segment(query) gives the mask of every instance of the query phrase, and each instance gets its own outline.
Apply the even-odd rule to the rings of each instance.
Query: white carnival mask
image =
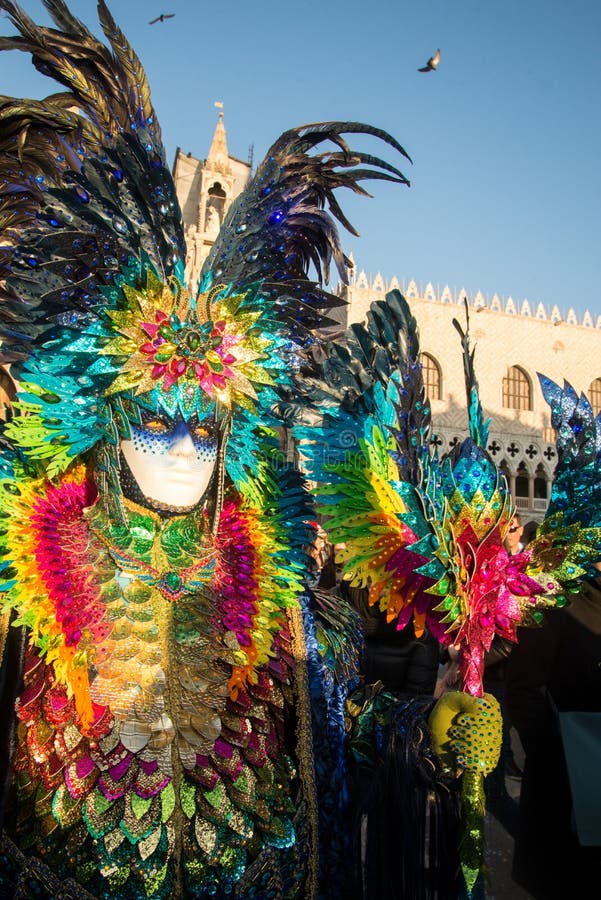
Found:
[[[195,414],[187,423],[180,415],[175,420],[161,414],[144,413],[141,425],[131,424],[131,438],[121,442],[121,451],[142,494],[155,506],[188,510],[197,506],[203,498],[208,488],[215,469],[218,451],[217,427],[212,419],[200,422]]]

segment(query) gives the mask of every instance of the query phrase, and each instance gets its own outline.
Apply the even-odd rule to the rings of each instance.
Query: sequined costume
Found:
[[[16,602],[20,622],[36,622],[40,640],[25,655],[23,689],[18,702],[18,743],[14,766],[19,805],[16,823],[8,828],[23,850],[49,860],[62,877],[72,876],[99,897],[108,889],[122,897],[138,896],[141,884],[150,896],[182,896],[231,884],[248,897],[253,895],[243,874],[255,864],[249,883],[254,884],[259,867],[269,871],[269,884],[291,882],[285,894],[295,895],[294,880],[302,882],[308,837],[296,811],[306,803],[292,776],[296,762],[286,751],[285,707],[293,702],[294,651],[285,598],[260,592],[258,573],[270,565],[248,534],[257,510],[242,511],[234,501],[225,503],[216,542],[201,517],[161,519],[126,503],[127,526],[113,524],[93,495],[93,484],[67,478],[45,495],[40,484],[29,520],[31,541],[12,562],[19,586],[30,576],[41,579],[41,592]],[[228,681],[244,680],[236,664],[242,646],[253,649],[259,661],[265,649],[252,645],[252,618],[264,616],[275,637],[267,642],[271,659],[258,665],[253,683],[228,689]],[[53,635],[44,628],[40,607],[55,598],[56,618],[72,628],[70,673],[64,678],[52,652]],[[93,656],[77,678],[77,654]]]
[[[3,431],[0,480],[2,583],[2,701],[9,728],[1,747],[7,812],[0,875],[3,893],[55,897],[344,897],[345,827],[344,697],[357,672],[358,626],[352,611],[306,592],[307,549],[315,536],[313,506],[301,476],[281,454],[275,406],[337,299],[320,286],[332,259],[347,277],[334,217],[347,224],[333,192],[341,186],[361,192],[364,178],[407,181],[398,169],[372,155],[351,150],[344,134],[369,134],[404,156],[401,146],[384,132],[358,123],[326,123],[290,130],[277,141],[229,213],[195,290],[185,285],[183,225],[143,68],[102,1],[98,16],[109,46],[99,42],[59,0],[46,3],[57,29],[41,28],[9,0],[0,2],[20,36],[0,39],[0,48],[27,51],[37,67],[66,88],[42,102],[2,97],[0,356],[20,386],[15,415]],[[309,264],[316,268],[318,281],[308,279]]]
[[[344,280],[347,267],[334,219],[349,226],[334,193],[343,186],[361,193],[366,178],[408,183],[395,165],[350,147],[345,135],[369,135],[406,157],[396,139],[366,124],[329,122],[289,130],[277,140],[226,218],[194,291],[185,282],[182,222],[143,68],[101,0],[98,15],[109,46],[98,41],[59,0],[46,0],[57,29],[41,28],[10,0],[0,1],[20,36],[0,39],[0,49],[28,51],[37,67],[67,89],[40,102],[0,98],[3,154],[0,163],[0,356],[20,385],[15,416],[3,431],[0,464],[0,551],[2,582],[2,706],[9,724],[1,747],[7,812],[0,879],[22,896],[153,898],[223,897],[300,898],[348,896],[349,854],[362,825],[347,818],[350,760],[402,779],[416,770],[415,792],[394,794],[403,825],[390,860],[424,900],[454,896],[456,866],[442,870],[446,886],[423,872],[446,822],[430,821],[432,795],[452,833],[456,775],[462,770],[468,833],[477,834],[478,784],[498,753],[497,711],[480,690],[481,655],[495,632],[509,632],[547,595],[556,598],[596,555],[597,529],[572,522],[549,556],[504,559],[499,549],[510,509],[505,486],[485,452],[485,433],[465,337],[472,437],[442,462],[429,453],[429,413],[421,385],[415,327],[401,297],[373,306],[367,328],[356,326],[340,342],[311,351],[337,300],[322,287],[332,258]],[[389,620],[428,626],[442,639],[461,643],[468,694],[449,697],[432,712],[417,702],[401,708],[381,690],[353,694],[361,641],[357,619],[342,601],[305,589],[316,512],[301,475],[283,456],[277,439],[282,422],[296,429],[307,474],[317,483],[331,536],[346,543],[347,576],[366,585]],[[476,838],[462,861],[469,891],[478,875],[481,846]]]

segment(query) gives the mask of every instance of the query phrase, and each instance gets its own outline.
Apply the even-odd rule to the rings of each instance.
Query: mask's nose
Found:
[[[196,456],[196,449],[190,432],[185,422],[181,421],[177,425],[173,432],[171,442],[169,448],[169,455],[175,457],[192,457]]]

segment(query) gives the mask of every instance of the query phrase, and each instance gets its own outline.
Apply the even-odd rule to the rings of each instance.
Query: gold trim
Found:
[[[198,504],[187,507],[178,507],[167,504],[158,504],[158,501],[154,501],[150,498],[147,498],[150,503],[157,503],[157,508],[150,507],[139,504],[125,497],[122,497],[122,503],[127,513],[128,512],[149,516],[158,524],[164,525],[166,521],[165,516],[161,515],[161,511],[174,512],[178,518],[185,518],[198,515],[204,512],[204,504],[202,498]]]
[[[8,634],[8,630],[10,626],[10,611],[1,615],[0,620],[0,664],[2,663]]]
[[[297,606],[287,611],[292,641],[292,652],[295,663],[294,670],[295,691],[297,699],[297,747],[300,773],[303,792],[307,802],[310,842],[305,900],[312,900],[317,896],[319,847],[319,826],[315,778],[315,767],[313,754],[311,708],[309,692],[308,659],[301,608]]]
[[[226,458],[227,448],[231,426],[231,418],[225,417],[220,426],[220,430],[219,445],[215,476],[216,478],[215,488],[213,492],[215,504],[212,513],[211,533],[215,536],[219,528],[220,518],[223,506],[225,492]]]

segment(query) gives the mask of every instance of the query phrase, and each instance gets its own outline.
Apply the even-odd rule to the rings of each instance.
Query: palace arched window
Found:
[[[421,353],[421,359],[424,383],[426,391],[426,394],[430,400],[442,400],[442,376],[440,367],[434,358],[426,353]]]
[[[529,475],[525,465],[522,461],[518,467],[515,478],[515,494],[514,498],[517,510],[527,510],[529,507]]]
[[[601,378],[596,378],[591,383],[589,389],[589,399],[595,415],[598,415],[601,410]]]
[[[503,379],[503,389],[502,404],[504,408],[522,410],[532,410],[532,388],[530,380],[524,370],[517,366],[513,366],[508,369],[507,374]]]
[[[535,471],[533,488],[534,498],[534,506],[535,510],[542,511],[546,510],[548,502],[549,488],[550,487],[544,467],[541,462],[537,467]]]

